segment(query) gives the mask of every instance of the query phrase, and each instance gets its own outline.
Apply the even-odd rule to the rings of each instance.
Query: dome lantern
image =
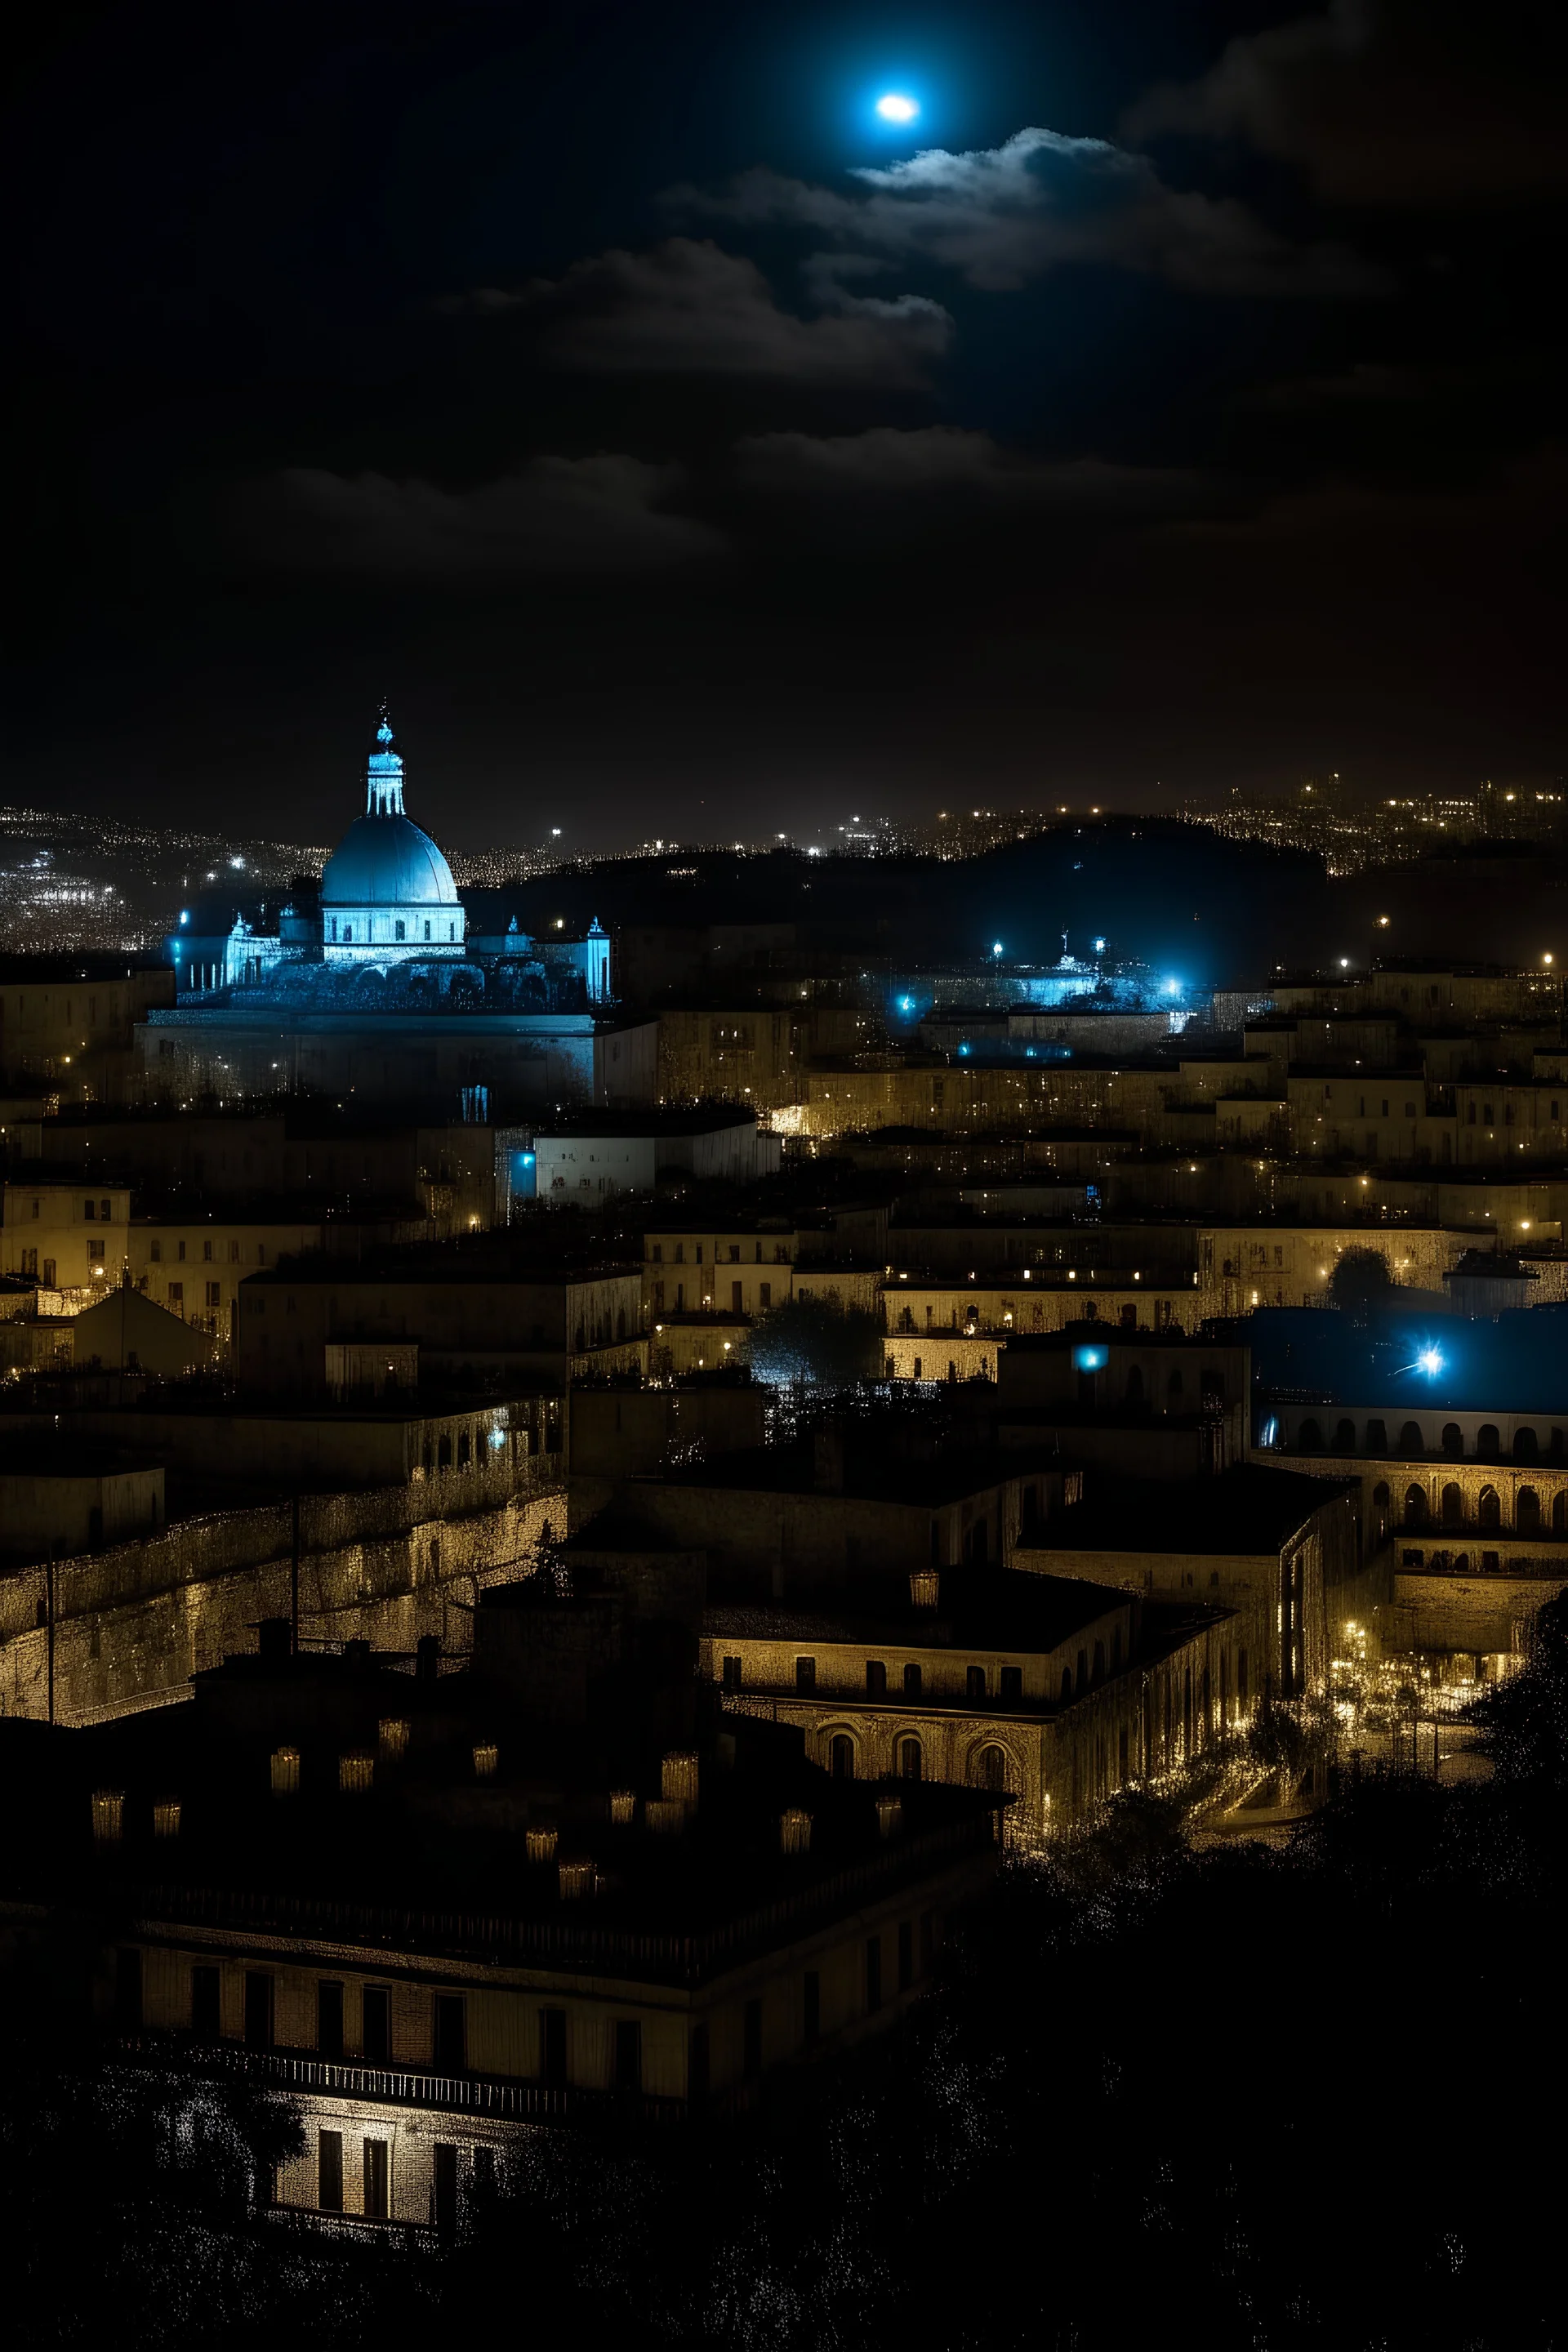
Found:
[[[404,815],[404,781],[402,755],[392,729],[388,708],[384,699],[381,707],[374,744],[368,760],[366,814],[373,817],[400,817]]]

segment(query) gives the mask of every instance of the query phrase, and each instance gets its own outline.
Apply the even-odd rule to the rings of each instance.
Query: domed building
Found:
[[[465,916],[447,860],[431,839],[404,812],[404,761],[384,704],[368,763],[366,806],[326,863],[320,887],[322,960],[330,966],[384,964],[393,961],[462,958],[465,952]]]

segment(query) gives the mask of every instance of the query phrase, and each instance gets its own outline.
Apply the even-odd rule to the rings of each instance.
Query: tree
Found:
[[[1329,1282],[1329,1295],[1331,1304],[1358,1326],[1364,1327],[1381,1312],[1394,1286],[1385,1257],[1380,1251],[1370,1247],[1357,1247],[1345,1252],[1338,1260]]]
[[[816,1297],[786,1300],[760,1318],[752,1332],[746,1355],[755,1377],[778,1386],[810,1383],[842,1386],[879,1377],[881,1368],[881,1328],[877,1318],[863,1308],[841,1309]]]

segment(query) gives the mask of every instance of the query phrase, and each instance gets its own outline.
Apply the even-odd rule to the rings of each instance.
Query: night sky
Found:
[[[1212,0],[949,5],[594,0],[180,9],[150,5],[42,10],[8,79],[15,554],[25,616],[11,636],[3,798],[329,841],[359,809],[363,749],[384,691],[409,758],[409,812],[446,840],[606,848],[656,834],[721,840],[962,803],[1162,805],[1182,791],[1280,783],[1326,767],[1390,788],[1561,772],[1563,142],[1561,8],[1348,0],[1311,12]],[[885,90],[917,98],[920,121],[893,132],[873,112]]]

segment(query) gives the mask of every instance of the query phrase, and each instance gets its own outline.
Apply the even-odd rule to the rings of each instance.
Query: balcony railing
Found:
[[[682,2100],[465,2074],[453,2074],[338,2060],[282,2049],[259,2049],[238,2043],[201,2042],[184,2033],[144,2033],[121,2038],[116,2046],[123,2054],[201,2074],[228,2075],[292,2093],[509,2121],[561,2122],[594,2112],[635,2113],[644,2121],[670,2120],[685,2111]]]

